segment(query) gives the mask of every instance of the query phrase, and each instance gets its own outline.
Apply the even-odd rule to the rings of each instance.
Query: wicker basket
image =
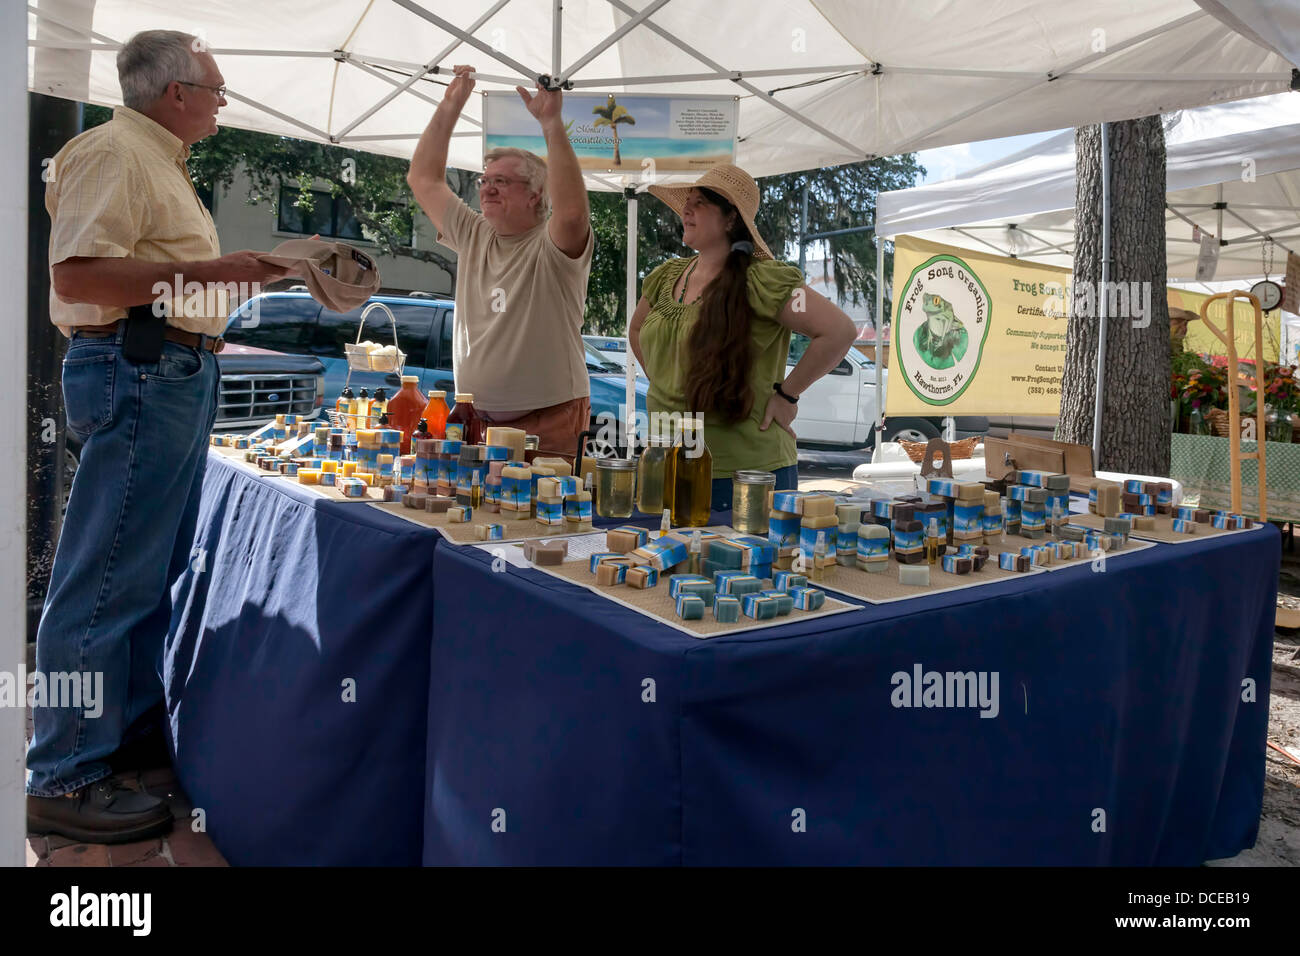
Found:
[[[973,436],[949,443],[950,455],[951,459],[971,459],[974,448],[980,441],[979,436]],[[900,439],[899,443],[905,452],[912,461],[919,464],[923,462],[928,442],[911,442]]]
[[[1219,437],[1228,437],[1230,420],[1229,412],[1225,409],[1213,408],[1206,413],[1205,418],[1211,427],[1212,435]]]

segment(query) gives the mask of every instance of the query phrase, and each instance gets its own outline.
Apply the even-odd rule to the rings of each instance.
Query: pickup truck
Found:
[[[325,309],[305,292],[291,291],[262,293],[230,316],[225,334],[228,343],[280,351],[324,366],[323,393],[331,407],[347,381],[355,392],[364,386],[372,395],[377,387],[386,388],[390,399],[400,387],[400,377],[392,373],[353,371],[350,378],[344,345],[357,341],[361,314],[371,302],[382,302],[392,311],[396,324],[397,345],[406,356],[404,374],[418,376],[421,391],[444,390],[451,406],[455,390],[452,363],[454,300],[429,294],[407,295],[375,295],[364,305],[344,314]],[[592,427],[597,427],[596,416],[605,413],[617,417],[625,399],[624,370],[584,343],[584,354],[589,378]],[[393,341],[394,329],[383,309],[369,313],[361,338],[387,344]],[[636,381],[637,408],[644,412],[648,383],[643,377]],[[613,454],[611,446],[593,448],[595,455]]]

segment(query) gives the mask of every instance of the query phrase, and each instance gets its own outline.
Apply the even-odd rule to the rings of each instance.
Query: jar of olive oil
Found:
[[[682,419],[678,426],[673,450],[673,489],[671,505],[671,518],[674,527],[702,527],[708,525],[711,511],[712,497],[712,458],[704,439],[704,430],[702,418]]]
[[[764,536],[768,534],[772,495],[775,487],[775,473],[753,470],[739,470],[733,474],[732,526],[743,534]]]
[[[636,481],[637,459],[610,458],[597,460],[596,500],[597,514],[605,518],[628,518],[632,517]]]
[[[648,447],[641,453],[637,474],[636,508],[641,514],[660,515],[665,507],[671,508],[672,490],[668,483],[671,472],[672,448],[671,436],[650,435]]]

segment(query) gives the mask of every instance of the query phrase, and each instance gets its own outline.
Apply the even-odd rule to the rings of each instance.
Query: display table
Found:
[[[365,506],[314,501],[287,483],[257,478],[212,458],[198,537],[208,563],[182,577],[166,675],[180,778],[231,863],[622,864],[1190,864],[1234,854],[1254,842],[1262,796],[1278,532],[1271,527],[1178,546],[1157,545],[1097,573],[1083,566],[711,640],[695,639],[551,575],[511,566],[494,572],[490,553],[436,542],[436,534]],[[934,671],[997,673],[996,708],[901,707],[894,676]],[[355,702],[342,700],[343,680],[356,678]],[[1241,701],[1243,678],[1255,681],[1254,700]]]
[[[1184,484],[1184,495],[1200,495],[1200,506],[1213,509],[1231,509],[1231,472],[1229,439],[1215,436],[1199,436],[1175,433],[1171,435],[1171,475]],[[1300,444],[1267,441],[1265,454],[1268,521],[1300,522]],[[1258,517],[1258,474],[1256,461],[1249,460],[1242,463],[1242,513]],[[1256,442],[1242,442],[1243,452],[1255,452]]]

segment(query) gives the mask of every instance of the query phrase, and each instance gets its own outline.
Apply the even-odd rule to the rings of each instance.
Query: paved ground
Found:
[[[27,840],[27,866],[90,867],[228,866],[206,834],[193,832],[190,802],[179,786],[171,768],[117,775],[128,786],[167,799],[173,811],[174,829],[165,837],[114,846],[81,843],[58,836],[38,836],[29,834]],[[29,741],[32,733],[31,711],[27,710],[27,737]]]

